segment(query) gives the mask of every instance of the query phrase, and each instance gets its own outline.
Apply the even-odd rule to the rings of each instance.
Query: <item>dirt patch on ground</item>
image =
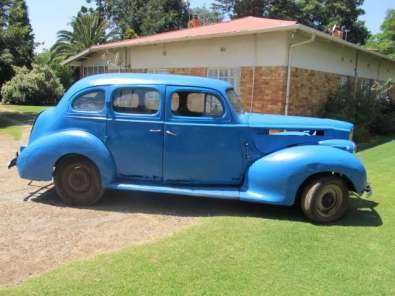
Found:
[[[85,258],[133,245],[149,242],[168,235],[197,223],[197,217],[216,216],[246,216],[276,219],[285,219],[302,220],[303,215],[297,215],[293,209],[274,207],[231,201],[155,194],[151,193],[110,191],[106,193],[98,205],[90,208],[66,208],[54,191],[52,184],[34,182],[32,186],[28,186],[29,181],[19,178],[15,168],[8,170],[6,165],[14,155],[22,141],[15,141],[10,137],[0,133],[0,286],[11,286],[31,277],[50,270],[68,261]],[[28,134],[29,128],[24,131],[24,140]]]
[[[19,178],[15,168],[10,170],[6,168],[8,162],[15,154],[21,141],[15,141],[6,135],[0,134],[0,282],[1,286],[16,284],[30,277],[52,269],[68,261],[118,249],[128,246],[148,242],[163,237],[192,224],[196,221],[195,217],[186,211],[173,211],[172,207],[177,201],[170,198],[170,202],[165,201],[156,195],[136,193],[108,192],[97,206],[86,209],[65,207],[56,195],[50,183],[41,183],[35,182],[33,186],[28,186],[28,181]],[[26,129],[24,140],[28,131]]]

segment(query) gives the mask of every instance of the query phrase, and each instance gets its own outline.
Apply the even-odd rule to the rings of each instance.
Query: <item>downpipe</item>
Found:
[[[292,56],[293,50],[294,48],[314,42],[316,38],[316,34],[312,34],[311,38],[302,42],[296,43],[290,45],[288,51],[288,62],[287,79],[286,92],[285,105],[284,114],[288,116],[289,102],[290,95],[291,79],[292,59],[293,54]]]

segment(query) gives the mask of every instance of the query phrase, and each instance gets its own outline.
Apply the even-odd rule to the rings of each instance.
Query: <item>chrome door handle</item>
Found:
[[[160,129],[150,129],[149,132],[154,133],[159,133],[163,131]]]
[[[167,135],[176,136],[177,134],[168,130],[166,130],[166,133]]]

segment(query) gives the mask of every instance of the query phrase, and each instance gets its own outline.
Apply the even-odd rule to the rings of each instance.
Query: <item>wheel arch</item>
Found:
[[[332,176],[336,176],[343,180],[349,191],[353,191],[355,192],[357,190],[350,178],[343,174],[336,172],[319,172],[311,175],[305,179],[299,187],[295,197],[295,203],[298,203],[300,200],[304,189],[315,180],[326,177]]]
[[[102,180],[103,186],[106,187],[114,180],[116,173],[115,164],[112,155],[103,142],[94,135],[88,132],[79,130],[65,130],[60,132],[39,138],[24,149],[19,156],[17,162],[17,166],[21,177],[32,180],[47,181],[52,180],[54,169],[63,159],[70,157],[83,157],[89,160],[95,165],[99,172]]]
[[[290,206],[294,204],[302,187],[312,179],[324,175],[330,175],[335,174],[341,176],[347,185],[351,189],[359,194],[363,191],[366,185],[366,172],[363,166],[354,154],[334,147],[315,145],[306,145],[287,148],[264,156],[253,163],[246,172],[245,179],[240,196],[242,200],[275,204],[286,205]]]

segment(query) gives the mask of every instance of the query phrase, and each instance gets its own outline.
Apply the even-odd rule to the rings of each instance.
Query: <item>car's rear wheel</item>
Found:
[[[82,157],[70,157],[63,160],[56,166],[54,174],[54,180],[56,192],[60,196],[64,203],[70,206],[89,206],[94,204],[99,201],[103,194],[103,189],[101,183],[101,179],[99,171],[93,163],[87,159]]]
[[[349,198],[349,192],[346,184],[339,176],[328,176],[315,179],[307,185],[303,191],[301,199],[301,207],[306,216],[317,223],[328,223],[336,221],[343,217],[348,210]]]

